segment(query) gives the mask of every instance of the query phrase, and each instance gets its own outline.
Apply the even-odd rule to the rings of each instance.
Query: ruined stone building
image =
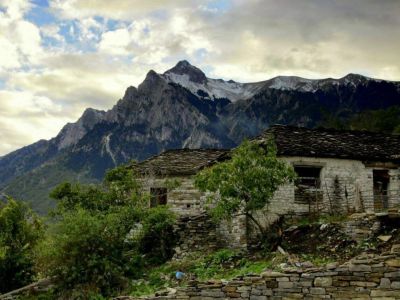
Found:
[[[259,218],[270,218],[274,216],[330,213],[335,214],[345,214],[355,212],[376,212],[400,205],[400,136],[360,131],[341,131],[330,129],[311,129],[279,125],[274,125],[253,140],[263,146],[269,139],[273,139],[277,147],[279,157],[293,166],[298,176],[296,182],[282,187],[277,191],[264,213],[260,212]],[[210,149],[183,149],[179,150],[170,150],[146,160],[138,165],[138,169],[145,178],[145,187],[151,194],[151,205],[167,204],[180,215],[193,216],[201,214],[204,210],[205,196],[194,187],[193,176],[202,169],[229,158],[231,151]],[[222,230],[228,237],[231,244],[243,243],[243,239],[238,232],[242,232],[246,220],[237,220],[235,223]],[[178,187],[169,191],[165,181],[175,180],[180,183]]]
[[[137,165],[137,168],[141,176],[145,190],[151,194],[150,206],[168,204],[172,210],[181,215],[197,215],[204,211],[204,196],[194,186],[194,175],[201,170],[218,162],[229,158],[229,150],[213,149],[179,149],[175,150],[169,150],[148,159]],[[169,183],[177,182],[176,188],[168,188]]]

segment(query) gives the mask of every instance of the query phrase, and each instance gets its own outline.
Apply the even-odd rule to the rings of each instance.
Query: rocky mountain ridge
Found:
[[[0,158],[0,190],[33,203],[34,208],[37,204],[37,193],[43,199],[54,185],[64,180],[79,180],[89,182],[101,179],[107,169],[126,162],[132,159],[141,160],[165,150],[175,148],[230,148],[238,144],[246,137],[257,135],[271,124],[277,123],[312,127],[318,125],[326,111],[336,116],[341,117],[372,109],[386,108],[400,104],[400,83],[373,79],[352,73],[340,79],[330,79],[314,80],[291,76],[280,76],[265,81],[253,83],[241,83],[207,78],[203,72],[186,61],[181,61],[176,66],[162,74],[150,70],[144,81],[137,87],[128,87],[123,97],[108,112],[88,108],[77,122],[65,125],[56,137],[48,141],[42,140],[13,152]]]

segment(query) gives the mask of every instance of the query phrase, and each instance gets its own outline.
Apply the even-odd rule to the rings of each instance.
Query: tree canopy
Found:
[[[110,295],[125,287],[129,279],[140,278],[145,267],[164,262],[172,256],[172,249],[174,245],[173,228],[175,217],[168,207],[160,206],[152,208],[148,207],[148,195],[141,190],[140,183],[135,177],[133,170],[122,166],[109,171],[101,185],[87,185],[64,183],[55,188],[50,195],[58,201],[58,206],[55,212],[53,223],[48,230],[46,238],[39,245],[37,263],[39,269],[46,275],[54,277],[58,293],[62,293],[62,297],[71,298],[88,297],[92,294]]]
[[[11,198],[7,198],[4,204],[0,202],[0,293],[6,292],[18,288],[27,284],[31,283],[35,276],[34,265],[34,255],[33,250],[36,244],[43,234],[43,226],[39,219],[26,205]]]
[[[228,219],[235,215],[243,214],[249,217],[262,232],[262,227],[253,216],[254,212],[263,208],[269,203],[275,192],[280,186],[293,180],[296,176],[292,166],[277,158],[277,150],[275,144],[271,142],[264,146],[254,143],[245,140],[240,146],[233,150],[231,159],[217,164],[198,173],[195,179],[195,184],[202,192],[211,192],[209,199],[211,203],[211,213],[215,218]]]

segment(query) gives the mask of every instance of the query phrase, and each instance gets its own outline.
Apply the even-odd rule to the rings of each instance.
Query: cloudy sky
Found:
[[[391,80],[400,80],[400,0],[168,0],[0,0],[0,156],[37,140],[54,137],[65,123],[75,121],[87,107],[109,109],[123,94],[126,87],[140,84],[149,68],[161,72],[171,67],[179,60],[186,59],[204,70],[209,77],[249,81],[263,80],[278,75],[295,75],[312,78],[341,77],[350,72]]]

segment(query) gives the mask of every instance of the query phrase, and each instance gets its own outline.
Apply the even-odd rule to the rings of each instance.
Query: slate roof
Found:
[[[266,144],[268,139],[272,136],[277,146],[279,156],[295,156],[329,158],[352,159],[366,161],[393,162],[400,163],[400,135],[393,135],[363,131],[346,131],[322,128],[312,129],[301,127],[282,125],[273,125],[259,136],[251,140],[262,144]],[[135,168],[142,174],[152,174],[166,176],[175,176],[194,175],[200,170],[217,162],[229,159],[230,155],[230,150],[222,149],[178,149],[174,150],[168,150],[160,154],[135,165]]]
[[[265,143],[269,136],[273,136],[280,156],[300,156],[311,157],[332,158],[353,159],[365,161],[400,162],[400,136],[387,134],[369,132],[365,131],[346,131],[321,128],[313,129],[282,125],[274,125],[254,140]]]
[[[154,156],[140,163],[136,164],[135,168],[142,174],[148,174],[176,176],[190,175],[194,175],[200,170],[218,161],[228,159],[230,150],[220,149],[184,149],[168,150],[156,156]]]

